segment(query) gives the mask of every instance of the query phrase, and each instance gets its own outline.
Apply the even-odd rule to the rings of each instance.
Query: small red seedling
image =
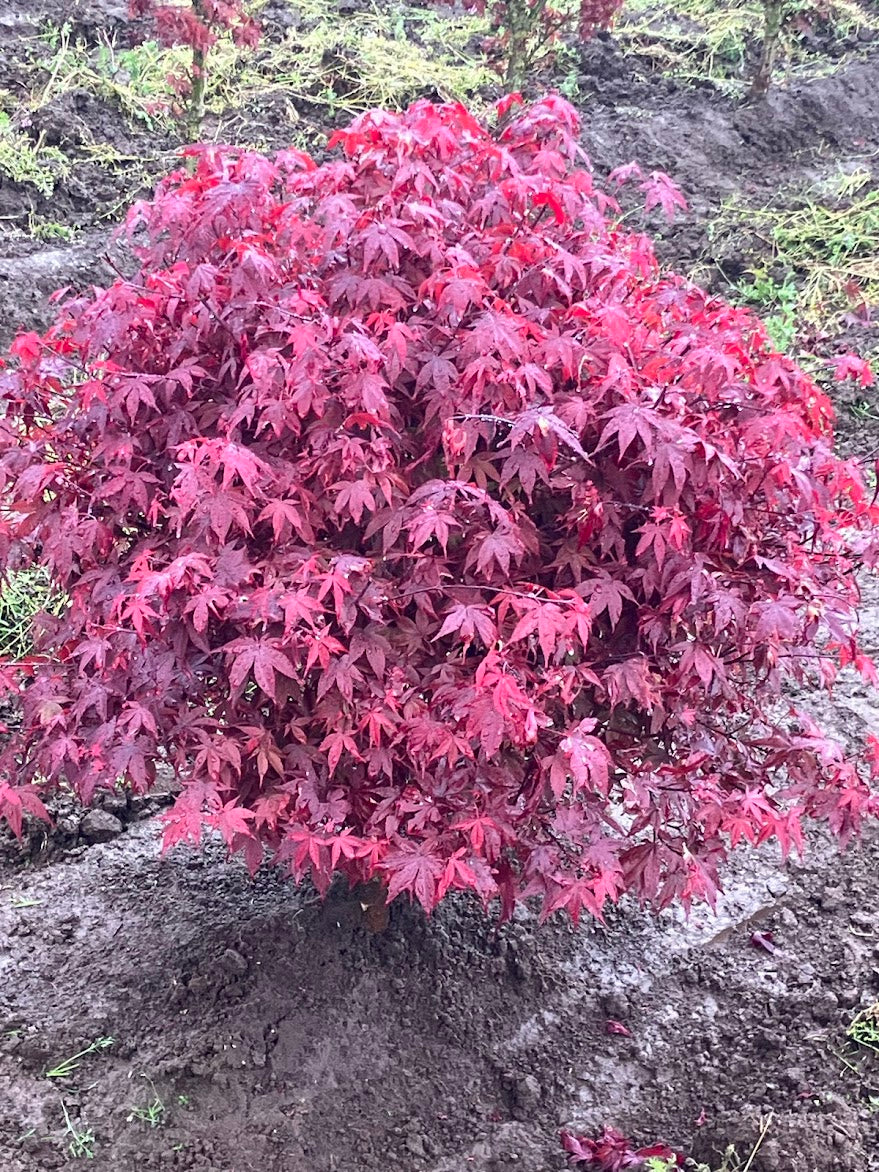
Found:
[[[657,1143],[636,1149],[624,1135],[612,1127],[605,1126],[600,1134],[595,1138],[563,1131],[561,1138],[570,1163],[589,1172],[620,1172],[627,1169],[646,1170],[648,1160],[663,1160],[666,1168],[685,1167],[685,1157],[664,1143]]]
[[[609,1035],[614,1035],[628,1037],[632,1036],[631,1031],[621,1022],[614,1020],[607,1020],[605,1024],[606,1033]]]
[[[762,950],[771,954],[777,953],[777,946],[774,940],[774,935],[771,931],[763,932],[753,932],[749,939],[750,944],[754,947]]]

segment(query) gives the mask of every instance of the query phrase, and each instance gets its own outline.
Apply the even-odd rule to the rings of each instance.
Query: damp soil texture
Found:
[[[879,828],[841,854],[817,836],[803,860],[762,849],[734,862],[719,909],[650,917],[625,904],[602,926],[555,920],[541,926],[527,909],[501,928],[470,902],[449,899],[431,918],[396,903],[384,932],[369,932],[359,900],[339,890],[322,903],[270,872],[251,880],[216,847],[159,855],[158,798],[137,805],[116,797],[92,812],[60,803],[52,833],[0,850],[0,1168],[1,1172],[195,1170],[221,1172],[556,1172],[564,1167],[559,1129],[592,1130],[609,1123],[643,1143],[663,1138],[711,1166],[755,1172],[868,1172],[879,1169],[879,1055],[847,1036],[852,1020],[879,1000]],[[685,270],[711,259],[712,225],[731,196],[760,201],[839,166],[863,165],[879,152],[879,50],[862,52],[823,77],[777,88],[759,105],[665,78],[601,38],[585,52],[577,82],[587,148],[599,173],[636,158],[646,170],[666,170],[686,192],[691,210],[658,241],[664,261]],[[44,324],[51,290],[106,280],[112,208],[129,190],[79,148],[100,133],[125,155],[145,152],[144,137],[107,101],[76,91],[42,116],[38,136],[79,160],[47,195],[0,177],[0,220],[18,228],[0,236],[0,334]],[[17,46],[46,19],[68,20],[87,38],[125,22],[123,5],[55,5],[0,5],[0,87],[16,93]],[[833,699],[808,698],[824,721],[849,740],[879,729],[876,701],[853,679]],[[842,442],[865,455],[878,438],[869,419],[849,414],[841,405]],[[879,589],[867,582],[864,609],[865,650],[879,652]],[[712,277],[720,290],[746,265],[734,235]],[[25,228],[32,216],[74,225],[74,239],[35,239]],[[851,321],[842,344],[875,347],[875,327],[869,313]],[[147,144],[156,156],[170,148],[165,140]]]

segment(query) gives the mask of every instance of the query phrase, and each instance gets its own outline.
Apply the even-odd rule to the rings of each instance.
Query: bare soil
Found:
[[[589,1130],[608,1122],[644,1142],[662,1137],[718,1167],[728,1145],[735,1144],[745,1160],[770,1112],[773,1116],[751,1172],[869,1172],[879,1170],[879,1058],[846,1042],[846,1028],[857,1011],[879,1000],[879,827],[841,856],[819,835],[803,861],[762,850],[736,860],[721,907],[652,917],[624,904],[604,927],[555,920],[541,927],[527,908],[501,928],[468,900],[448,900],[429,921],[416,909],[395,903],[386,932],[369,932],[358,899],[339,889],[322,904],[269,871],[253,881],[214,844],[160,858],[156,817],[162,796],[134,805],[112,798],[97,821],[71,802],[59,803],[54,831],[0,844],[0,1169],[4,1172],[78,1168],[74,1134],[81,1136],[95,1172],[179,1169],[197,1172],[555,1172],[565,1166],[557,1136],[562,1125]],[[774,92],[761,106],[738,106],[709,89],[682,89],[598,39],[584,55],[581,85],[586,144],[600,173],[636,157],[647,170],[666,169],[688,193],[692,212],[659,241],[663,257],[683,269],[706,257],[708,226],[728,194],[764,194],[879,150],[879,52],[818,81]],[[46,323],[51,289],[107,279],[108,230],[95,210],[114,197],[99,175],[92,189],[60,184],[55,210],[82,233],[73,245],[0,240],[0,335]],[[34,27],[43,12],[67,15],[87,31],[122,18],[122,4],[52,5],[0,5],[0,52]],[[875,699],[857,681],[845,681],[835,700],[808,698],[823,719],[849,740],[879,727]],[[63,144],[81,121],[93,129],[119,113],[83,98],[58,114],[55,137]],[[879,589],[870,584],[864,610],[867,650],[879,651]],[[26,218],[36,195],[0,185],[2,215]],[[844,440],[862,453],[877,441],[863,422],[853,424],[843,407]],[[64,1078],[48,1077],[61,1061],[109,1037]],[[716,282],[721,289],[738,262],[727,254]],[[875,325],[865,323],[857,340],[875,346]],[[630,1033],[608,1033],[608,1021],[622,1023]]]

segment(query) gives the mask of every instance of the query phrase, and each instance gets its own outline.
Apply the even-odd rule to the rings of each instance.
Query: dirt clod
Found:
[[[86,841],[93,844],[107,842],[123,832],[124,826],[120,819],[105,809],[95,808],[87,812],[80,823],[80,833]]]

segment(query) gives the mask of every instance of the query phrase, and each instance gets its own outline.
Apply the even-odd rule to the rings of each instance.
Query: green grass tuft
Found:
[[[35,567],[15,571],[7,575],[5,582],[0,587],[0,660],[18,661],[27,657],[33,650],[34,621],[40,613],[56,615],[62,613],[67,601],[53,589],[46,573],[42,568]]]
[[[63,153],[57,148],[44,145],[41,137],[34,141],[24,132],[16,128],[10,115],[0,110],[0,176],[21,184],[30,184],[47,199],[53,194],[56,182],[69,172],[69,164]]]
[[[220,37],[209,53],[206,112],[216,116],[266,96],[281,96],[291,103],[312,106],[331,116],[339,112],[349,115],[377,106],[399,108],[424,95],[469,102],[497,80],[482,58],[476,42],[488,31],[484,20],[471,14],[449,13],[403,4],[378,4],[341,16],[331,0],[305,0],[296,6],[299,23],[279,40],[266,36],[256,50],[237,46],[227,34]],[[191,61],[186,47],[163,48],[153,41],[123,49],[105,34],[96,45],[74,36],[68,26],[50,28],[42,37],[49,56],[41,63],[47,79],[33,95],[32,104],[38,108],[72,90],[87,90],[118,106],[128,120],[154,130],[175,131],[181,115],[167,81],[169,75],[186,76]]]
[[[863,306],[879,305],[879,185],[867,170],[860,168],[839,172],[805,190],[781,191],[774,203],[757,208],[738,198],[727,201],[709,231],[711,254],[723,271],[726,258],[733,255],[746,260],[751,271],[737,286],[740,299],[770,316],[770,333],[780,348],[788,350],[803,337],[820,333],[829,338],[842,332],[844,314]]]

